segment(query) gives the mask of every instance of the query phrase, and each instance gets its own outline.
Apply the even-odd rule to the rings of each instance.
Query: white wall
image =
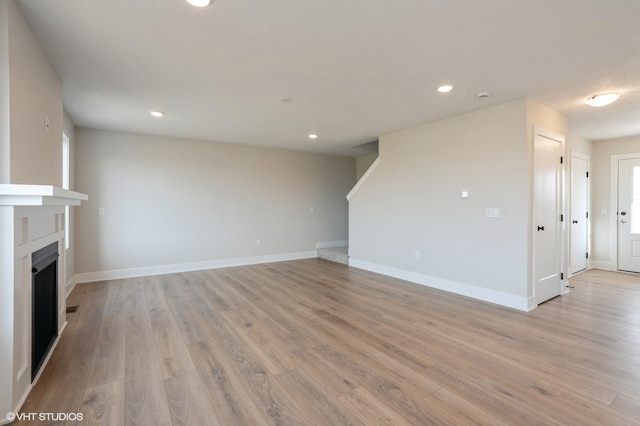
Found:
[[[359,157],[356,158],[356,180],[358,180],[366,173],[369,168],[378,157],[378,153],[368,155]]]
[[[10,184],[47,184],[61,186],[61,156],[63,121],[63,104],[62,83],[46,56],[34,34],[29,27],[13,0],[7,1],[9,16],[9,44],[10,102]],[[49,133],[44,130],[44,115],[49,117],[51,127]]]
[[[386,135],[380,138],[380,164],[350,200],[350,253],[352,265],[398,276],[420,283],[525,310],[532,295],[530,258],[532,133],[534,124],[559,133],[566,131],[566,119],[545,107],[528,100],[520,100]],[[500,207],[501,218],[487,218],[485,212],[486,207]],[[468,200],[461,197],[461,191],[469,191]],[[420,258],[416,259],[416,251],[420,251]]]
[[[290,151],[121,133],[79,128],[76,132],[76,191],[89,194],[90,199],[76,210],[76,270],[82,280],[94,279],[109,271],[117,271],[121,274],[136,274],[143,268],[275,255],[314,252],[316,242],[347,240],[347,205],[345,197],[355,182],[355,159]],[[99,216],[99,208],[105,208],[105,216]]]
[[[573,151],[582,154],[586,155],[591,156],[593,151],[593,142],[578,135],[569,132],[566,139],[568,152]]]
[[[615,270],[617,266],[614,261],[615,255],[612,251],[616,247],[610,248],[610,240],[615,229],[611,229],[611,218],[616,215],[616,211],[611,211],[610,204],[611,200],[610,175],[610,163],[612,155],[640,153],[640,136],[631,137],[593,142],[592,171],[592,216],[591,220],[592,230],[592,255],[589,263],[596,267]],[[604,214],[601,209],[605,209]]]
[[[0,1],[0,65],[0,98],[0,183],[10,183],[10,103],[9,92],[10,84],[9,67],[5,65],[9,63],[9,33],[8,10],[8,3],[5,1]]]

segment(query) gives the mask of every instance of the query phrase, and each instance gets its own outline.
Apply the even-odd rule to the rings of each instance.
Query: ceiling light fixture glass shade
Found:
[[[449,85],[443,85],[437,88],[438,92],[442,93],[446,93],[451,91],[453,88],[453,86]]]
[[[313,133],[312,133],[307,136],[311,139],[317,139],[318,137],[318,135]]]
[[[154,117],[158,117],[156,118],[162,117],[166,114],[165,113],[161,111],[151,111],[150,114]]]
[[[194,6],[199,7],[204,7],[208,6],[211,2],[210,0],[187,0],[188,3]]]
[[[593,107],[600,107],[608,105],[614,102],[620,98],[622,94],[616,93],[609,93],[605,94],[595,95],[588,97],[585,101],[585,103]]]

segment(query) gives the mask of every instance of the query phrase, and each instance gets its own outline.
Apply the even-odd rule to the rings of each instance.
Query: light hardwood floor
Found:
[[[572,293],[545,303],[531,313],[524,313],[316,259],[77,285],[67,302],[80,308],[68,316],[68,325],[50,361],[21,412],[83,413],[83,424],[212,425],[430,425],[488,424],[493,425],[640,425],[640,276],[593,270],[571,279]]]

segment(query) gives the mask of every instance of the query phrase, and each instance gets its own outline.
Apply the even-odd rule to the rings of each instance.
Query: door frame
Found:
[[[559,221],[556,241],[559,259],[558,265],[560,270],[557,272],[561,275],[560,284],[560,290],[559,295],[561,296],[569,292],[566,282],[565,270],[567,267],[567,239],[566,220]],[[560,144],[560,153],[562,158],[566,160],[565,146],[565,136],[545,129],[537,126],[533,126],[532,151],[532,173],[531,177],[532,187],[532,192],[535,181],[536,165],[535,156],[535,145],[537,137],[540,137],[556,141]],[[535,198],[532,194],[532,221],[530,231],[532,254],[531,276],[532,284],[532,308],[537,307],[536,296],[536,231],[535,224],[537,219],[536,212]],[[559,171],[558,194],[558,210],[556,213],[566,219],[566,177],[566,161],[560,163]]]
[[[587,165],[587,173],[591,173],[591,168],[590,155],[571,150],[570,154],[569,177],[570,183],[569,181],[570,190],[568,200],[569,204],[567,216],[567,220],[572,220],[571,214],[573,207],[573,190],[574,186],[573,179],[573,159],[576,158],[586,161]],[[589,215],[587,219],[587,251],[590,256],[586,263],[586,270],[591,269],[591,222],[592,218],[591,205],[591,182],[590,178],[587,178],[587,186],[586,190],[587,204],[587,212]],[[569,224],[567,227],[569,234],[567,238],[568,249],[567,260],[567,268],[569,277],[576,275],[571,272],[572,267],[571,263],[572,255],[572,228]]]
[[[640,159],[640,153],[630,153],[626,154],[619,154],[611,155],[610,160],[610,197],[609,218],[609,238],[610,270],[619,271],[618,266],[618,197],[619,185],[618,181],[619,165],[619,160],[636,159]]]

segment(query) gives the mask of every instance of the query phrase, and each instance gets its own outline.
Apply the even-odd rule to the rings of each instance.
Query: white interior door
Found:
[[[620,159],[618,165],[618,213],[617,217],[618,231],[618,270],[634,272],[640,272],[640,158],[633,158],[629,159]]]
[[[588,236],[589,228],[588,224],[589,218],[589,188],[588,177],[589,161],[587,156],[574,154],[571,160],[571,212],[569,225],[570,233],[570,263],[569,270],[571,274],[587,269],[588,263]]]
[[[560,237],[561,225],[560,218],[562,213],[561,192],[562,166],[561,162],[563,139],[559,136],[536,130],[534,137],[534,280],[534,289],[535,303],[539,304],[561,294],[562,284],[560,267],[561,263],[561,241]]]

